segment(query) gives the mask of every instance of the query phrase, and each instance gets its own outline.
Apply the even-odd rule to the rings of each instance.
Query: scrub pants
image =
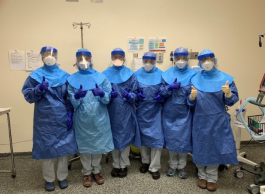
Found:
[[[140,153],[141,151],[142,163],[150,164],[149,169],[149,171],[153,172],[157,172],[161,167],[160,161],[162,149],[160,148],[152,148],[144,146],[141,146]]]
[[[80,159],[83,166],[83,168],[81,172],[84,174],[82,175],[90,175],[91,173],[96,174],[100,173],[101,168],[100,161],[101,163],[102,154],[90,154],[80,153]]]
[[[113,167],[116,168],[124,168],[128,166],[130,166],[129,153],[130,155],[130,146],[127,146],[124,150],[120,151],[116,149],[115,148],[112,152],[113,162]]]
[[[187,153],[178,153],[170,151],[169,152],[169,166],[173,169],[177,169],[179,170],[185,168],[187,161]]]
[[[218,176],[218,169],[219,165],[204,166],[200,165],[196,165],[198,169],[198,173],[199,179],[203,179],[207,181],[207,182],[216,183]]]
[[[44,178],[46,182],[54,182],[55,180],[54,163],[54,159],[43,159],[43,178]],[[57,177],[59,181],[65,180],[68,175],[68,156],[65,156],[57,158],[57,166],[58,164],[57,173]]]

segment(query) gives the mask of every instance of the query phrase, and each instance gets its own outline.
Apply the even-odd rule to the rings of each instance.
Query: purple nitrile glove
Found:
[[[162,95],[161,97],[160,92],[159,90],[156,94],[155,92],[155,96],[154,100],[157,102],[163,101],[162,100]]]
[[[138,94],[137,92],[137,98],[140,100],[142,100],[146,98],[143,94],[143,89],[141,88],[139,92]]]
[[[122,93],[122,97],[127,99],[127,100],[131,98],[131,94],[129,92],[132,90],[130,89],[125,89]]]
[[[67,131],[68,131],[72,128],[73,122],[73,118],[72,120],[73,114],[72,112],[68,112],[67,117],[68,115],[67,120]]]
[[[93,95],[96,96],[100,96],[101,98],[104,97],[105,93],[105,92],[100,89],[96,83],[96,88],[92,89]]]
[[[117,98],[118,94],[117,91],[112,88],[111,94],[111,98]]]
[[[181,85],[181,83],[179,82],[177,82],[177,77],[174,82],[168,86],[168,89],[172,91],[174,89],[179,89]]]
[[[41,84],[38,85],[38,89],[41,91],[47,90],[49,86],[49,83],[45,81],[45,76],[43,76],[43,80]]]
[[[84,98],[87,92],[86,90],[82,90],[82,85],[80,85],[80,87],[76,93],[74,94],[74,98],[77,99]]]

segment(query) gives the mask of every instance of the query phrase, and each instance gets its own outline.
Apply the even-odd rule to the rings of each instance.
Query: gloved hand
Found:
[[[112,88],[111,94],[111,98],[117,98],[118,94],[117,91]]]
[[[179,82],[177,82],[177,77],[174,82],[168,86],[168,89],[172,91],[174,89],[179,89],[181,85],[181,83]]]
[[[96,83],[96,88],[92,89],[93,94],[95,95],[93,96],[100,96],[101,98],[104,97],[105,93],[105,92],[100,89]]]
[[[131,98],[131,94],[129,92],[132,90],[130,89],[125,89],[122,93],[122,97],[127,99],[127,100]]]
[[[191,86],[192,88],[191,92],[190,97],[191,100],[195,100],[197,95],[197,90],[193,87],[195,86]]]
[[[156,94],[155,92],[155,96],[154,100],[157,102],[163,101],[162,100],[162,95],[161,97],[160,92],[159,90]]]
[[[82,90],[82,85],[80,85],[80,87],[78,91],[74,94],[74,98],[77,99],[84,98],[86,95],[87,91],[86,90]]]
[[[41,91],[47,90],[49,86],[49,83],[45,81],[45,76],[43,76],[43,80],[41,84],[38,85],[38,89]]]
[[[68,115],[67,119],[67,131],[69,131],[72,127],[73,123],[72,116],[73,118],[73,113],[72,112],[68,112],[68,113],[67,117]]]
[[[232,95],[232,93],[228,84],[229,82],[228,80],[224,86],[222,86],[222,89],[225,94],[226,98],[230,98]]]
[[[146,98],[143,94],[143,89],[141,88],[139,93],[137,93],[137,98],[140,100],[142,100]]]

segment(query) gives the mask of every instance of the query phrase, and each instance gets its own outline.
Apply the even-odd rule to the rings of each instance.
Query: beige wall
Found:
[[[29,73],[22,71],[9,71],[8,50],[12,49],[25,50],[35,50],[39,51],[41,47],[49,45],[59,49],[59,63],[62,69],[70,73],[76,72],[71,66],[75,61],[75,52],[80,46],[80,29],[73,29],[72,22],[91,22],[91,29],[84,29],[84,46],[92,52],[95,69],[99,71],[106,69],[110,61],[110,53],[113,48],[120,47],[126,50],[126,37],[132,36],[151,37],[158,36],[167,37],[167,51],[164,56],[164,63],[157,66],[163,70],[168,69],[171,65],[168,55],[169,51],[181,46],[200,52],[204,49],[210,49],[214,51],[218,59],[219,69],[234,76],[239,92],[240,99],[257,96],[260,82],[265,70],[265,39],[263,39],[264,47],[260,48],[258,44],[258,34],[265,33],[265,0],[259,0],[126,0],[104,0],[104,3],[92,3],[88,0],[81,0],[77,3],[69,3],[64,0],[0,0],[0,85],[0,107],[13,107],[11,114],[11,123],[14,142],[32,139],[33,104],[29,104],[25,101],[21,91],[22,86]],[[0,116],[0,144],[8,143],[6,116]],[[31,151],[32,142],[26,142],[13,145],[15,152]],[[133,54],[126,52],[127,66],[132,67]],[[247,114],[259,114],[258,109],[249,104]],[[9,151],[9,145],[0,146],[0,153]],[[244,129],[242,140],[248,140],[250,137]],[[232,107],[230,113],[236,108],[238,104]],[[197,61],[191,61],[191,65],[195,65]]]

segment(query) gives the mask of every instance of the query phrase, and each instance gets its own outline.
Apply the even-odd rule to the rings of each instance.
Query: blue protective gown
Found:
[[[131,70],[125,66],[119,67],[113,66],[102,72],[111,81],[112,88],[118,92],[117,98],[113,98],[108,105],[108,108],[110,119],[114,145],[115,149],[121,151],[131,144],[134,144],[134,146],[140,148],[140,134],[136,116],[136,111],[135,102],[136,94],[134,93],[137,89],[137,81],[135,76]],[[132,97],[128,100],[122,97],[122,92],[126,89],[131,89],[130,93]]]
[[[165,98],[167,98],[164,103],[162,120],[163,118],[163,127],[165,139],[165,147],[169,150],[173,152],[182,153],[188,153],[192,152],[192,142],[191,138],[192,122],[192,115],[191,110],[188,104],[188,100],[190,95],[191,89],[190,79],[197,73],[193,70],[187,66],[183,69],[179,69],[176,67],[172,67],[162,74],[163,79],[165,83],[161,88],[161,95]],[[168,84],[174,83],[176,77],[181,84],[181,86],[179,89],[171,91],[168,88]]]
[[[141,145],[153,148],[163,148],[164,144],[164,136],[162,126],[162,103],[159,103],[154,100],[155,94],[159,91],[162,84],[162,71],[157,68],[155,68],[149,72],[146,72],[144,68],[142,67],[135,73],[137,78],[138,86],[138,90],[143,88],[143,95],[147,97],[143,100],[139,100],[137,110],[137,119],[140,130],[141,141]]]
[[[193,119],[192,139],[193,145],[193,162],[196,164],[206,166],[224,164],[229,164],[234,165],[238,164],[235,143],[232,131],[230,124],[230,115],[226,111],[226,106],[233,106],[238,100],[238,94],[237,89],[235,84],[232,80],[232,77],[218,70],[212,70],[213,74],[208,74],[204,71],[200,72],[193,77],[191,81],[198,93],[195,101],[189,100],[191,105],[195,104]],[[225,84],[226,80],[229,80],[230,84],[229,85],[232,95],[230,98],[226,98],[225,95],[220,87]],[[216,82],[219,88],[213,86],[211,89],[211,92],[208,92],[209,88],[203,86],[204,81],[209,82],[214,82],[215,75],[219,74]],[[197,89],[200,88],[201,90]]]
[[[48,90],[41,92],[38,89],[39,82],[29,76],[26,80],[22,89],[22,92],[27,102],[31,103],[35,103],[34,110],[33,133],[33,144],[32,155],[33,159],[49,159],[56,158],[68,155],[77,153],[77,146],[74,133],[74,130],[71,129],[67,132],[67,112],[73,112],[73,108],[69,100],[67,100],[67,87],[66,83],[58,86],[53,87],[49,86]],[[50,78],[46,78],[47,83],[50,80],[56,84],[51,76]],[[52,67],[54,70],[59,67]],[[64,74],[67,72],[63,73],[60,74]]]
[[[73,126],[75,130],[76,139],[78,146],[78,153],[101,154],[109,152],[114,149],[113,140],[110,124],[109,116],[107,106],[110,100],[111,85],[109,81],[105,78],[103,82],[98,87],[105,92],[104,97],[94,96],[91,90],[88,90],[86,95],[84,98],[76,99],[74,97],[75,92],[79,89],[73,87],[69,81],[68,90],[69,97],[75,109],[75,112],[73,120],[74,122]],[[86,83],[80,83],[75,85],[81,84],[87,88]],[[89,73],[87,76],[91,76]]]

